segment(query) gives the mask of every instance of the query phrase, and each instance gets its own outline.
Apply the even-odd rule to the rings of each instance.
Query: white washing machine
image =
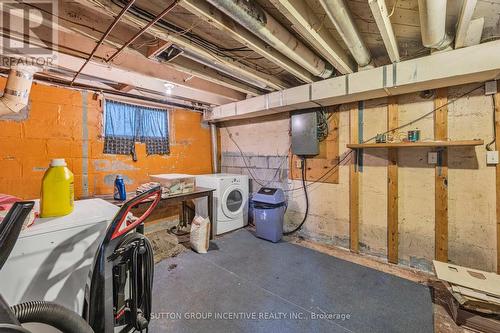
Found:
[[[244,227],[248,222],[248,210],[249,184],[248,176],[236,174],[227,174],[222,173],[218,174],[214,174],[200,175],[196,176],[196,186],[210,188],[214,188],[213,213],[212,230],[214,236]],[[195,200],[196,214],[206,217],[208,215],[206,203],[206,198]]]

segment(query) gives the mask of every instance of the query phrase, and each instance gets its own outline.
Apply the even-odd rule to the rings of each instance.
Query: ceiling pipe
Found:
[[[323,78],[327,78],[331,76],[333,72],[332,65],[324,61],[293,35],[275,19],[257,4],[255,2],[235,0],[206,0],[210,3],[232,18],[280,52],[307,70],[314,75]]]
[[[344,0],[319,0],[324,9],[349,50],[353,56],[359,67],[363,68],[372,65],[372,60],[371,55],[362,38],[353,20],[349,10]]]
[[[35,68],[31,66],[23,66],[19,65],[11,68],[8,76],[6,85],[3,96],[0,99],[0,116],[13,113],[18,113],[28,105],[29,97],[35,71]]]
[[[356,70],[356,65],[346,50],[343,49],[327,29],[322,29],[323,20],[318,17],[305,0],[268,0],[293,24],[292,28],[300,34],[323,58],[329,62],[342,74],[352,73]]]
[[[313,75],[290,59],[275,49],[271,47],[261,39],[243,27],[219,10],[205,1],[193,0],[181,0],[179,5],[201,18],[213,26],[222,31],[229,33],[233,39],[250,48],[257,53],[281,67],[302,81],[308,83],[318,80]]]
[[[422,42],[425,47],[437,50],[443,50],[450,46],[453,40],[453,38],[446,33],[446,18],[447,0],[418,0],[419,14],[421,30]]]

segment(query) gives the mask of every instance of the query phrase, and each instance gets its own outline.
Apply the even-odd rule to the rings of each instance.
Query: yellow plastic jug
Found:
[[[64,159],[53,159],[42,180],[41,198],[40,205],[40,213],[41,217],[53,217],[67,215],[73,211],[74,203],[74,175],[67,167],[67,165]]]

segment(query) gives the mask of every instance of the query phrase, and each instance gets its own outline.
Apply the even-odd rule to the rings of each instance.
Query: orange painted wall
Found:
[[[88,171],[88,196],[112,193],[115,174],[122,174],[126,180],[127,191],[133,191],[139,184],[149,181],[148,175],[162,173],[187,173],[192,174],[211,173],[210,130],[201,124],[201,114],[184,110],[174,110],[170,112],[171,154],[166,156],[156,155],[146,156],[145,144],[136,144],[138,162],[133,162],[131,156],[103,154],[102,123],[103,115],[99,98],[94,101],[92,92],[86,92],[34,83],[31,91],[29,113],[28,119],[21,121],[10,121],[0,120],[0,192],[17,196],[26,199],[38,198],[43,175],[51,158],[65,158],[75,177],[75,197],[80,198],[85,193],[83,186],[83,171],[86,164]],[[88,159],[84,159],[83,139],[84,127],[84,98],[87,105]],[[5,79],[1,79],[0,85],[3,90]]]

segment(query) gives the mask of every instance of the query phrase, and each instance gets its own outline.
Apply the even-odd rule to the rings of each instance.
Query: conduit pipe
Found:
[[[212,163],[213,173],[220,173],[219,169],[218,148],[217,126],[215,123],[211,123],[210,125],[211,139],[211,145]]]
[[[450,46],[453,40],[446,32],[446,16],[447,0],[418,0],[419,14],[421,29],[422,42],[425,47],[438,50],[442,50]]]
[[[365,67],[372,64],[372,60],[371,55],[355,25],[349,10],[344,0],[319,0],[324,9],[349,50],[360,67]]]
[[[30,66],[23,66],[19,65],[11,68],[7,79],[7,83],[2,97],[0,97],[0,116],[3,115],[20,112],[22,109],[28,105],[29,96],[33,80],[33,76],[35,71],[34,67]]]
[[[284,27],[275,19],[257,4],[252,1],[228,0],[206,0],[239,23],[280,52],[307,70],[314,75],[323,78],[327,78],[331,76],[333,72],[332,65],[324,61],[312,51],[304,44],[296,38]]]

